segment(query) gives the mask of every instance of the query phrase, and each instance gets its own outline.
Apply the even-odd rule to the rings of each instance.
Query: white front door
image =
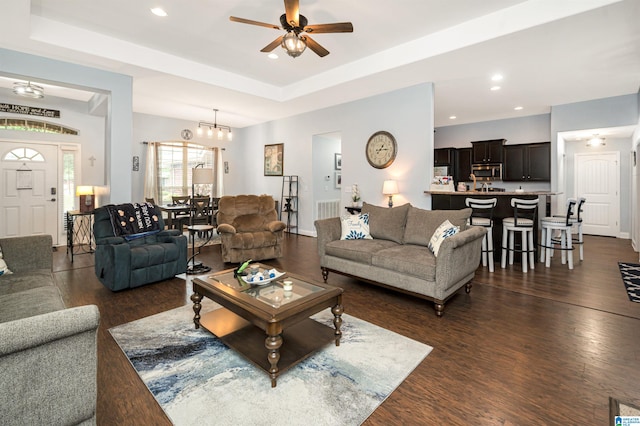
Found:
[[[586,234],[618,237],[620,228],[620,185],[619,152],[601,152],[590,154],[575,154],[575,177],[576,197],[586,197],[583,216],[583,232]]]
[[[58,147],[53,145],[7,142],[0,142],[0,213],[0,237],[9,237],[48,234],[52,236],[54,245],[58,245],[58,195],[57,187],[58,165]]]

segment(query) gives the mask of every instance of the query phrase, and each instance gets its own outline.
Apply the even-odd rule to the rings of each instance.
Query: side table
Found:
[[[211,235],[214,228],[212,225],[191,225],[186,227],[189,232],[192,248],[192,256],[188,259],[187,264],[187,269],[186,273],[190,275],[202,274],[210,271],[212,267],[205,266],[200,262],[196,262],[195,258],[199,253],[199,249],[203,247],[209,240],[204,243],[198,248],[198,252],[196,252],[195,239],[195,234],[199,232],[208,234],[210,239],[210,234]]]
[[[67,237],[67,254],[71,253],[71,263],[74,259],[74,254],[87,254],[95,252],[95,244],[93,232],[93,211],[85,212],[75,211],[67,211],[66,217]]]

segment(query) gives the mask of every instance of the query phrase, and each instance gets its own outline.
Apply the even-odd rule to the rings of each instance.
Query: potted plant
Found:
[[[353,184],[351,193],[352,203],[353,207],[358,207],[359,203],[360,199],[361,200],[358,184]]]

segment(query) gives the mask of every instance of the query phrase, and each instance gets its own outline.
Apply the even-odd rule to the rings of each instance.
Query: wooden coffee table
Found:
[[[343,289],[309,282],[292,274],[288,274],[265,285],[260,286],[247,284],[242,280],[234,277],[233,270],[227,270],[204,277],[194,278],[193,283],[194,322],[196,328],[203,327],[215,335],[224,343],[244,356],[254,364],[268,373],[271,379],[271,386],[275,388],[278,375],[284,372],[330,342],[340,343],[343,307],[342,302]],[[334,329],[308,318],[312,315],[330,307],[334,317]],[[200,316],[202,297],[208,298],[224,307]],[[293,290],[285,292],[282,282],[285,279],[293,282]],[[267,264],[260,267],[271,269]]]

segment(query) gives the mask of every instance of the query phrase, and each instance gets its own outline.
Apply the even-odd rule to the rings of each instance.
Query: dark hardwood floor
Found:
[[[640,304],[629,302],[618,270],[617,261],[638,262],[638,254],[633,251],[628,240],[586,236],[584,262],[575,261],[575,270],[570,271],[555,257],[549,270],[538,262],[535,269],[524,275],[519,264],[490,273],[481,267],[477,271],[470,295],[461,290],[447,305],[442,319],[435,316],[432,303],[331,273],[327,283],[344,288],[345,312],[432,346],[434,350],[367,420],[364,425],[411,424],[440,425],[608,425],[608,398],[612,396],[640,407]],[[183,279],[175,279],[114,294],[100,284],[93,271],[93,255],[76,256],[72,265],[61,247],[54,255],[55,278],[68,306],[97,304],[102,315],[98,341],[99,358],[97,415],[99,425],[161,425],[171,424],[107,331],[111,327],[190,303],[191,290]],[[315,238],[291,235],[286,238],[285,257],[271,263],[277,268],[321,281]],[[199,259],[216,270],[232,266],[221,262],[219,246],[205,247]]]

